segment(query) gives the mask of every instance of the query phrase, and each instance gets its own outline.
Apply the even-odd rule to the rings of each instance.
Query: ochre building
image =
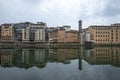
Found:
[[[13,42],[14,40],[14,32],[13,28],[14,24],[3,24],[1,27],[1,42]]]
[[[92,35],[93,37],[94,43],[97,44],[120,44],[120,24],[112,24],[107,26],[103,25],[104,26],[100,25],[101,26],[98,25],[90,26],[88,29]]]

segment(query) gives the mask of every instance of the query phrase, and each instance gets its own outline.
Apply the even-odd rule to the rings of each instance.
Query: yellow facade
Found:
[[[64,29],[62,30],[56,30],[50,33],[49,34],[49,42],[53,42],[62,43],[60,42],[67,43],[72,42],[73,43],[78,42],[78,36],[77,32],[73,31],[75,32],[69,31],[65,31]]]
[[[66,31],[65,38],[65,42],[70,42],[74,43],[78,42],[78,34],[76,32],[68,31],[67,33]]]
[[[5,24],[1,26],[1,42],[13,42],[14,40],[14,33],[13,26],[15,25],[11,24]]]
[[[57,37],[58,39],[58,43],[65,42],[65,30],[58,30],[57,33],[58,31],[57,35],[58,33]]]
[[[60,43],[65,41],[64,37],[65,39],[65,30],[61,30],[63,29],[59,30],[54,30],[54,31],[49,33],[49,42],[53,42]]]
[[[92,35],[94,40],[94,43],[97,44],[116,44],[120,43],[120,25],[113,24],[109,26],[90,26],[88,29]]]

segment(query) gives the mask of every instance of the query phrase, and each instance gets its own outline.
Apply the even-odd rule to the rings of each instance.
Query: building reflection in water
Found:
[[[49,49],[49,57],[48,57],[50,62],[55,62],[53,61],[57,62],[61,62],[65,64],[70,64],[70,60],[73,59],[78,59],[78,50],[76,49]]]
[[[87,61],[89,64],[94,65],[105,65],[109,64],[116,67],[120,67],[120,48],[118,47],[97,47],[91,50],[85,50],[85,53],[83,55],[83,59]]]
[[[13,52],[15,52],[11,49],[7,49],[7,51],[4,49],[2,49],[0,53],[0,58],[1,66],[10,66],[8,67],[13,66]]]
[[[54,62],[66,64],[71,64],[71,60],[77,59],[78,61],[78,69],[81,70],[82,70],[82,59],[83,59],[89,63],[89,64],[94,65],[105,65],[109,64],[116,67],[120,67],[120,48],[118,47],[96,47],[93,49],[87,49],[87,50],[82,47],[78,48],[80,49],[33,49],[35,48],[31,49],[1,49],[0,52],[0,65],[3,67],[10,67],[14,66],[22,68],[26,68],[26,69],[31,67],[36,66],[40,68],[44,68],[47,64],[49,62]]]
[[[40,68],[44,68],[48,62],[56,62],[66,64],[70,64],[71,62],[71,60],[76,59],[78,59],[78,49],[1,49],[0,54],[0,58],[1,62],[0,60],[1,63],[0,63],[2,67],[7,67],[14,66],[22,68],[29,68],[33,66],[36,66]]]

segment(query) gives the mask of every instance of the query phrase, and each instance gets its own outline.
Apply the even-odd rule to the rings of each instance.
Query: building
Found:
[[[0,27],[0,43],[1,41],[1,25]]]
[[[35,30],[35,37],[34,42],[45,42],[45,29],[41,27],[37,27]]]
[[[16,23],[14,26],[14,37],[16,42],[22,42],[22,29],[27,27],[30,23],[31,22],[27,22],[23,23],[24,22],[20,23]]]
[[[30,31],[30,35],[31,33],[30,37],[30,41],[39,42],[45,42],[45,29],[47,28],[46,23],[41,22],[37,22],[37,24],[31,24]],[[31,41],[31,39],[32,39],[32,40]]]
[[[54,42],[52,41],[52,38],[54,36],[54,33],[56,33],[58,29],[60,31],[60,30],[71,31],[71,26],[65,25],[61,27],[59,26],[58,27],[47,27],[45,32],[46,32],[46,42]],[[51,33],[51,37],[50,37],[50,33]],[[55,31],[55,32],[54,31]],[[56,35],[56,34],[55,34]],[[50,38],[50,39],[49,39]],[[50,40],[50,41],[49,41]]]
[[[65,29],[57,29],[59,30],[55,30],[49,33],[49,42],[57,43],[61,43],[65,42]]]
[[[74,43],[78,42],[78,32],[74,30],[69,31],[65,31],[65,29],[56,29],[58,30],[51,31],[49,34],[49,42],[58,43]]]
[[[40,27],[44,28],[45,30],[47,27],[46,23],[42,22],[37,22],[37,26]]]
[[[80,44],[83,45],[88,45],[86,44],[91,45],[93,42],[94,44],[93,37],[88,29],[82,29],[81,33],[80,34]]]
[[[74,43],[78,42],[78,31],[74,30],[71,30],[71,26],[65,25],[61,27],[53,28],[49,29],[48,34],[48,42],[55,43]]]
[[[63,25],[62,27],[57,27],[57,29],[65,29],[65,31],[71,31],[71,26],[67,25]]]
[[[26,27],[22,29],[22,42],[45,42],[45,34],[46,24],[42,22],[38,22],[37,24],[29,23],[30,24],[26,26]]]
[[[2,24],[1,27],[1,42],[14,42],[14,32],[13,28],[14,24]]]
[[[27,28],[23,28],[22,31],[22,42],[30,42],[30,27],[25,27]]]
[[[57,30],[57,28],[55,27],[47,27],[45,30],[45,37],[46,35],[45,40],[47,42],[49,42],[49,33],[55,30]]]
[[[101,26],[97,25],[94,25],[89,27],[88,29],[92,35],[93,37],[94,43],[97,44],[119,44],[120,42],[120,24],[113,24],[109,25],[108,26],[106,25],[99,25]]]
[[[72,30],[70,31],[66,31],[65,38],[65,42],[68,43],[77,43],[78,41],[78,31]]]

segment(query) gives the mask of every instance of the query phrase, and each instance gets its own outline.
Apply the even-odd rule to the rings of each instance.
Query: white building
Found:
[[[45,42],[45,29],[43,28],[36,28],[35,33],[35,38],[34,42]]]
[[[28,27],[22,29],[22,42],[45,42],[45,34],[46,24],[44,23],[38,23],[36,24],[30,23]]]
[[[30,40],[30,36],[29,38],[30,34],[29,35],[30,31],[30,27],[25,27],[27,28],[23,28],[22,31],[22,42],[29,42]]]
[[[80,35],[80,41],[81,45],[83,45],[87,42],[94,42],[93,39],[93,38],[90,32],[86,29],[87,30],[82,31],[82,33]]]

